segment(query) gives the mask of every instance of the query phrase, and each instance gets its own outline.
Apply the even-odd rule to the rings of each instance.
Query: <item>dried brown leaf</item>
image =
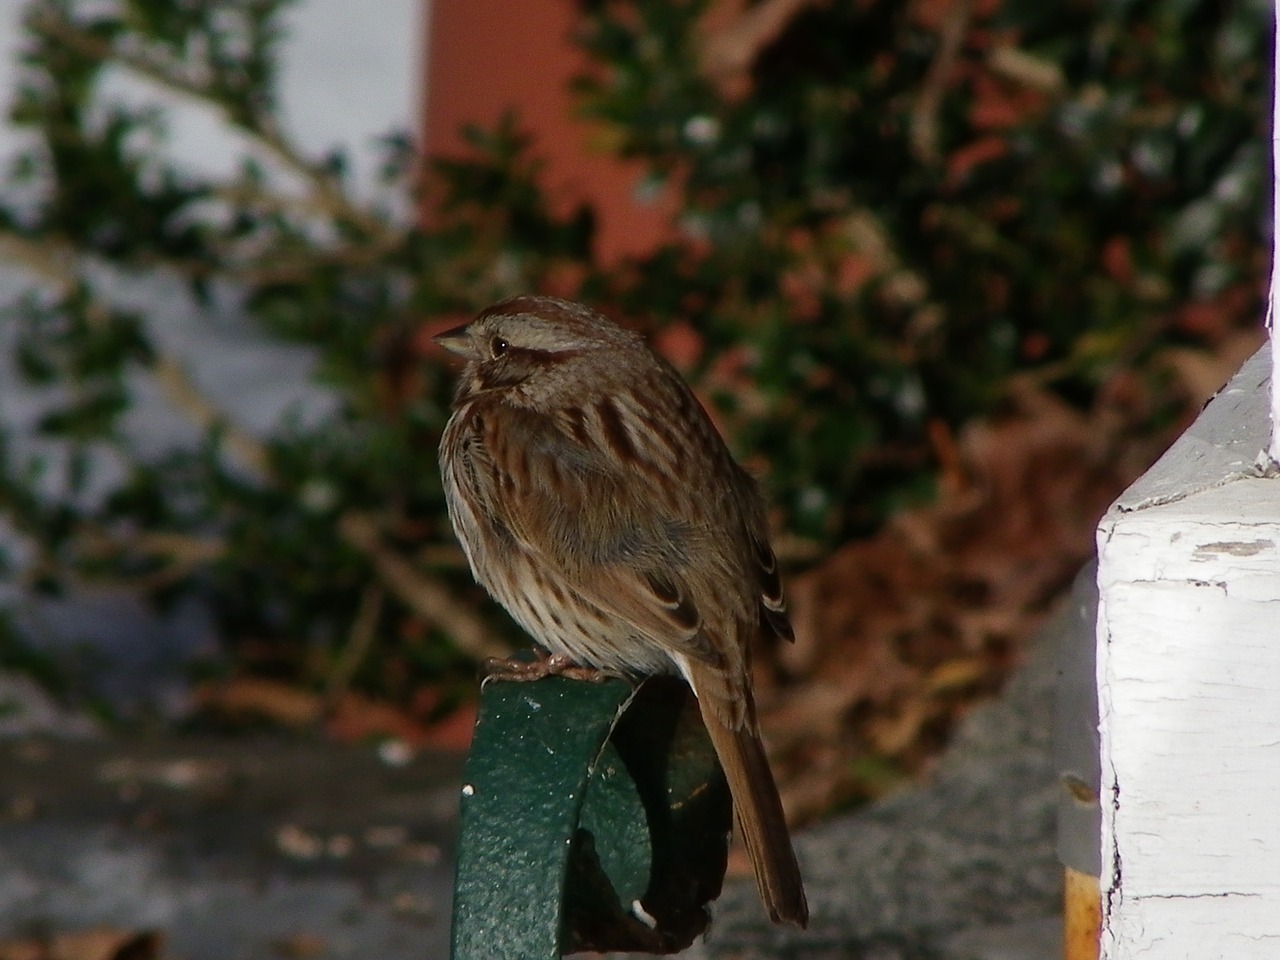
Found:
[[[238,677],[228,680],[204,684],[195,691],[195,701],[202,708],[232,717],[251,717],[267,719],[285,726],[300,728],[315,724],[322,717],[323,701],[319,695],[294,685],[268,679],[252,677]]]
[[[128,931],[102,927],[80,931],[60,933],[44,938],[30,938],[0,942],[0,960],[156,960],[161,954],[163,935],[154,931]]]
[[[271,942],[272,952],[286,960],[307,960],[321,956],[326,952],[328,945],[325,939],[317,935],[304,932],[298,932]]]

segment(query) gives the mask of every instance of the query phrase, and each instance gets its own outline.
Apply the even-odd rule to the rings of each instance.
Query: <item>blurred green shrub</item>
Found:
[[[747,347],[750,403],[739,401],[729,420],[742,448],[762,453],[773,495],[792,531],[818,538],[842,538],[874,527],[904,498],[927,488],[931,462],[925,429],[932,419],[953,426],[992,410],[1014,372],[1031,371],[1082,404],[1118,364],[1141,364],[1159,344],[1258,321],[1265,255],[1260,236],[1267,213],[1266,85],[1269,72],[1270,7],[1265,3],[992,0],[926,4],[762,2],[719,30],[700,29],[713,2],[690,0],[678,4],[587,2],[581,39],[605,69],[581,82],[585,110],[612,125],[622,153],[643,159],[656,176],[679,183],[695,253],[666,251],[650,259],[621,297],[626,310],[688,319],[709,338],[704,371],[728,350]],[[768,30],[768,8],[789,11],[786,23]]]
[[[279,128],[274,84],[285,0],[35,0],[27,12],[22,81],[10,114],[37,142],[13,173],[0,219],[0,248],[39,275],[42,289],[6,315],[22,376],[59,392],[39,429],[62,453],[33,456],[0,435],[0,513],[30,548],[23,584],[53,591],[88,577],[141,586],[161,602],[195,592],[210,601],[224,636],[261,669],[339,686],[353,680],[402,696],[413,678],[461,669],[502,631],[452,549],[434,460],[451,378],[422,355],[419,327],[426,319],[468,314],[507,294],[581,277],[578,295],[636,323],[690,325],[702,348],[689,371],[764,481],[797,554],[873,530],[900,504],[928,496],[935,472],[930,425],[955,428],[998,407],[1010,377],[1029,374],[1083,405],[1116,368],[1142,366],[1163,343],[1204,341],[1259,317],[1266,204],[1265,89],[1269,59],[1269,4],[1160,0],[1047,5],[1031,0],[923,4],[762,2],[713,27],[709,0],[583,0],[579,38],[599,67],[578,83],[583,112],[608,123],[618,147],[684,196],[679,240],[608,272],[591,262],[592,212],[556,217],[541,198],[537,164],[513,120],[492,131],[472,131],[473,158],[434,165],[421,188],[435,215],[426,229],[353,195],[343,156],[304,157]],[[208,306],[233,298],[266,336],[314,348],[319,379],[337,398],[331,413],[263,442],[244,435],[206,403],[188,369],[165,352],[153,321],[110,296],[110,276],[165,275]],[[166,113],[160,101],[135,107],[102,96],[107,71],[120,71],[214,106],[262,157],[223,181],[178,168],[148,146],[164,142]],[[204,433],[200,449],[147,457],[120,425],[136,374],[150,375]],[[405,203],[418,165],[406,138],[387,138],[383,189]],[[95,464],[108,460],[118,476],[107,496],[89,496]],[[392,638],[375,662],[356,655],[377,634]],[[304,189],[281,190],[281,173]]]

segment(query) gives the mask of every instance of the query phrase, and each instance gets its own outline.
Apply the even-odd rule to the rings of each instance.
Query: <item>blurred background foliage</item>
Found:
[[[581,0],[577,39],[595,64],[576,84],[581,112],[602,123],[601,141],[682,197],[678,232],[650,255],[605,268],[592,260],[592,211],[553,213],[539,186],[539,162],[515,116],[496,129],[470,131],[471,158],[421,165],[407,136],[386,139],[382,192],[372,199],[354,192],[343,155],[304,157],[281,130],[274,87],[286,0],[34,0],[27,11],[22,80],[9,112],[35,139],[12,172],[0,218],[0,249],[41,276],[42,289],[6,315],[22,376],[56,397],[38,427],[62,452],[29,454],[0,436],[0,511],[24,543],[24,562],[9,570],[26,588],[56,592],[85,581],[128,584],[163,605],[194,596],[207,603],[236,668],[334,694],[352,688],[405,704],[424,681],[458,683],[513,630],[471,584],[448,528],[435,461],[452,379],[422,333],[518,291],[541,290],[585,300],[650,331],[694,383],[769,494],[784,555],[793,570],[878,531],[899,512],[934,500],[956,435],[999,414],[1028,384],[1074,410],[1089,411],[1121,371],[1146,385],[1132,429],[1156,435],[1185,415],[1188,401],[1163,361],[1171,348],[1203,350],[1259,324],[1263,289],[1269,3],[1169,0],[758,1],[724,18],[708,0]],[[141,275],[164,277],[210,308],[233,302],[263,336],[310,347],[333,406],[268,439],[250,437],[205,401],[189,366],[169,355],[156,321],[109,292]],[[125,103],[102,94],[112,70],[212,106],[256,151],[234,177],[217,181],[165,159],[166,99]],[[152,455],[123,427],[137,377],[152,378],[203,433],[197,448]],[[430,212],[423,227],[404,213],[417,203]]]

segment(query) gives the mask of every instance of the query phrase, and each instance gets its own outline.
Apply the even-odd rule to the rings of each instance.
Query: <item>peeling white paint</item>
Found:
[[[1128,511],[1114,507],[1099,527],[1098,681],[1104,805],[1103,832],[1104,958],[1268,958],[1280,956],[1280,706],[1280,479],[1237,477],[1218,484],[1192,482],[1194,493]]]

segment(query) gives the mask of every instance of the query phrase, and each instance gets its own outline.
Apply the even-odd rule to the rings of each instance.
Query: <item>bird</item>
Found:
[[[760,735],[750,675],[751,644],[770,637],[793,640],[777,559],[769,541],[764,502],[755,481],[737,462],[682,375],[641,337],[582,304],[547,296],[521,295],[496,303],[465,324],[434,336],[434,342],[465,360],[439,450],[447,510],[474,577],[549,654],[543,669],[556,672],[603,671],[630,677],[675,673],[687,680],[730,789],[734,811],[766,911],[773,922],[806,927],[809,907],[784,812]]]

